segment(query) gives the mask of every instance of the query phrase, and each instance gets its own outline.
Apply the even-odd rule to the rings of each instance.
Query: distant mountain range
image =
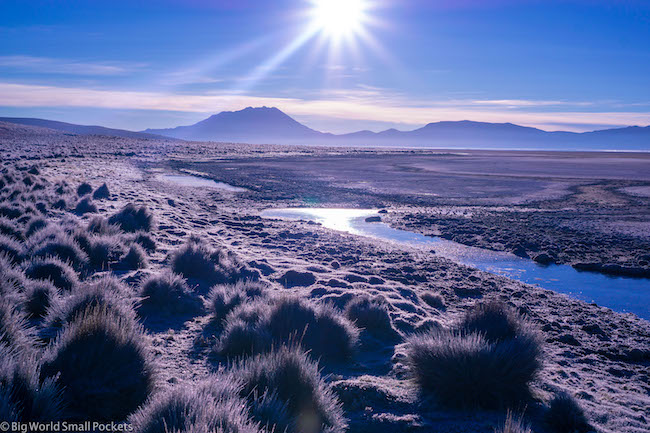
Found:
[[[154,139],[169,138],[150,134],[139,132],[108,128],[100,126],[86,126],[73,124],[57,121],[33,118],[6,118],[0,117],[0,122],[4,122],[23,125],[52,129],[66,133],[77,135],[96,135],[111,136],[129,138],[149,138]]]
[[[276,108],[263,107],[255,108],[251,107],[235,112],[221,112],[193,125],[166,129],[148,129],[143,132],[188,140],[256,143],[303,144],[368,146],[451,148],[552,149],[559,150],[582,149],[617,150],[650,150],[650,127],[630,127],[581,133],[565,132],[549,132],[534,128],[505,123],[488,123],[468,121],[451,121],[431,123],[411,131],[388,130],[380,132],[364,131],[338,135],[316,131],[301,124]]]
[[[500,149],[597,150],[650,150],[650,126],[642,127],[634,126],[581,133],[567,132],[549,132],[534,128],[507,123],[489,123],[469,121],[450,121],[431,123],[415,130],[405,131],[390,129],[381,132],[363,131],[338,135],[316,131],[300,123],[276,108],[262,107],[255,108],[249,107],[240,111],[219,113],[195,124],[166,129],[149,129],[139,132],[105,128],[100,126],[83,126],[60,122],[38,119],[0,118],[0,121],[38,126],[81,135],[97,134],[133,138],[173,138],[182,140],[249,143],[254,144],[292,144],[346,146],[375,146],[398,147]]]

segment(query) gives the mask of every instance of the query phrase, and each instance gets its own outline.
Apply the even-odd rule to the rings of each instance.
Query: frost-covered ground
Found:
[[[537,432],[569,431],[550,427],[548,404],[562,390],[575,397],[598,432],[647,432],[650,424],[650,322],[535,287],[461,266],[428,252],[337,232],[307,222],[260,219],[260,209],[295,205],[384,206],[399,225],[405,212],[423,215],[433,208],[452,207],[466,215],[489,211],[475,206],[523,203],[536,208],[535,200],[575,197],[571,190],[588,188],[592,180],[529,178],[518,180],[426,171],[416,165],[442,164],[455,155],[403,152],[263,146],[67,136],[47,130],[0,125],[0,146],[4,166],[23,187],[7,186],[3,193],[4,204],[15,202],[22,214],[8,221],[24,239],[22,255],[14,266],[27,289],[3,291],[3,300],[17,311],[27,311],[25,297],[31,299],[36,288],[24,274],[44,241],[38,229],[72,233],[74,243],[84,244],[80,231],[86,234],[88,261],[97,254],[101,260],[74,268],[73,289],[54,288],[51,293],[62,306],[39,321],[32,316],[22,334],[34,347],[11,350],[44,353],[43,372],[63,372],[56,360],[65,358],[66,339],[50,339],[56,332],[80,332],[74,318],[62,319],[77,293],[85,293],[96,279],[111,273],[124,285],[110,293],[146,307],[113,306],[116,323],[144,322],[144,329],[133,330],[149,355],[126,357],[155,371],[155,387],[139,386],[144,398],[106,414],[107,419],[134,421],[142,432],[150,414],[170,393],[191,387],[184,399],[193,414],[198,400],[223,408],[234,431],[260,431],[273,412],[291,420],[287,431],[342,431],[347,422],[349,431],[492,432],[504,422],[508,406]],[[544,356],[541,369],[531,383],[532,397],[489,409],[452,407],[435,392],[423,391],[408,361],[414,335],[456,326],[470,309],[489,300],[499,300],[521,314],[540,332]],[[301,340],[319,365],[325,382],[316,387],[320,409],[295,409],[280,388],[269,387],[269,403],[236,388],[250,385],[251,365],[267,365],[257,358],[242,366],[233,360],[267,343],[266,328],[275,347],[279,341],[270,309],[289,299],[303,299],[315,306],[305,318],[313,328],[331,331],[312,337],[309,329],[284,340]],[[239,277],[258,277],[264,286],[264,300],[246,300],[257,323],[247,322],[245,311],[222,326],[215,318],[215,294],[209,292],[213,283],[225,283],[226,294]],[[249,190],[244,193],[176,185],[161,179],[160,174],[188,170]],[[90,410],[75,400],[90,390],[62,374],[59,380],[79,394],[63,393],[63,404],[74,408],[51,412],[81,418]],[[145,284],[172,269],[187,279],[171,298]],[[379,305],[379,319],[362,316],[377,327],[363,327],[350,304],[366,295]],[[121,211],[128,204],[146,208],[133,231]],[[103,388],[124,393],[133,383],[123,384],[110,367]],[[204,391],[206,381],[226,383],[244,381],[217,391]],[[84,195],[76,189],[87,181],[91,198],[80,208]],[[196,269],[202,257],[208,257],[219,266]],[[6,414],[20,418],[20,411],[10,399]],[[111,409],[111,396],[101,395],[99,408]],[[126,258],[133,247],[144,255],[144,261]],[[106,182],[109,196],[91,197]],[[105,312],[91,311],[103,330]],[[315,426],[313,419],[328,420],[329,430]],[[137,379],[149,383],[143,368]],[[144,404],[145,409],[136,416],[128,415]],[[616,188],[626,187],[625,179],[617,179]],[[100,255],[102,242],[108,243],[106,255]],[[66,203],[58,209],[53,205],[62,197]],[[121,226],[117,230],[104,223],[111,221]],[[45,221],[45,227],[36,227],[39,218]],[[189,256],[189,265],[176,259]],[[62,331],[53,322],[64,320]],[[633,178],[634,185],[648,180]],[[644,164],[630,159],[624,164]],[[38,345],[49,338],[49,346]]]

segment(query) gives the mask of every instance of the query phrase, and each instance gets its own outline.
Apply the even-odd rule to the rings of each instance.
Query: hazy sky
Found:
[[[335,132],[394,127],[409,129],[439,120],[470,120],[519,123],[549,130],[588,130],[612,126],[650,124],[650,1],[600,0],[365,0],[362,13],[349,17],[354,11],[339,10],[337,23],[324,21],[316,0],[158,0],[154,1],[0,0],[0,116],[38,117],[137,130],[193,123],[219,111],[264,105],[277,107],[313,128]],[[328,26],[346,24],[341,35]],[[351,7],[364,0],[346,0],[341,4]]]

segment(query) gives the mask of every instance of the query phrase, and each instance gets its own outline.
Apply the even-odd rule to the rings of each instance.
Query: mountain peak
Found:
[[[324,134],[306,127],[275,107],[261,106],[263,107],[247,107],[238,111],[223,111],[193,125],[185,126],[165,130],[147,130],[150,131],[160,131],[162,134],[185,139],[211,141],[225,141],[259,143],[290,142],[301,142],[323,136]]]

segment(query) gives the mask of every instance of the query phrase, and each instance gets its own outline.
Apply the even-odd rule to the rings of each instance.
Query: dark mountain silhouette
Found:
[[[298,143],[303,142],[311,143],[315,140],[319,141],[331,137],[331,134],[325,134],[306,127],[276,108],[264,107],[253,108],[249,107],[243,110],[234,112],[228,111],[214,115],[193,125],[166,129],[146,129],[145,133],[156,134],[188,140],[259,143]]]
[[[94,126],[84,126],[48,120],[23,118],[0,118],[0,121],[48,128],[74,134],[85,135],[93,134],[133,138],[173,138],[185,140],[250,143],[255,144],[292,144],[346,146],[366,146],[448,148],[558,150],[650,150],[650,126],[642,127],[634,126],[581,133],[559,131],[553,132],[507,123],[491,123],[468,121],[447,121],[431,123],[415,130],[405,131],[390,129],[381,132],[363,131],[338,135],[316,131],[300,123],[276,108],[263,107],[255,108],[249,107],[243,110],[232,112],[221,112],[193,125],[164,129],[148,129],[142,133]]]
[[[193,125],[167,129],[149,129],[143,132],[190,140],[260,143],[336,145],[459,148],[550,149],[562,150],[579,149],[610,150],[650,150],[650,127],[630,127],[582,133],[564,132],[548,132],[536,128],[520,126],[510,123],[491,123],[468,121],[447,121],[432,123],[411,131],[402,131],[390,129],[377,133],[365,130],[347,134],[337,135],[315,131],[299,123],[278,109],[266,107],[256,108],[250,107],[240,111],[219,113]]]
[[[100,126],[86,126],[73,124],[57,121],[33,118],[0,118],[0,121],[10,123],[51,129],[71,134],[80,135],[99,135],[120,137],[129,138],[149,138],[154,139],[169,138],[162,136],[118,129],[113,129]]]

